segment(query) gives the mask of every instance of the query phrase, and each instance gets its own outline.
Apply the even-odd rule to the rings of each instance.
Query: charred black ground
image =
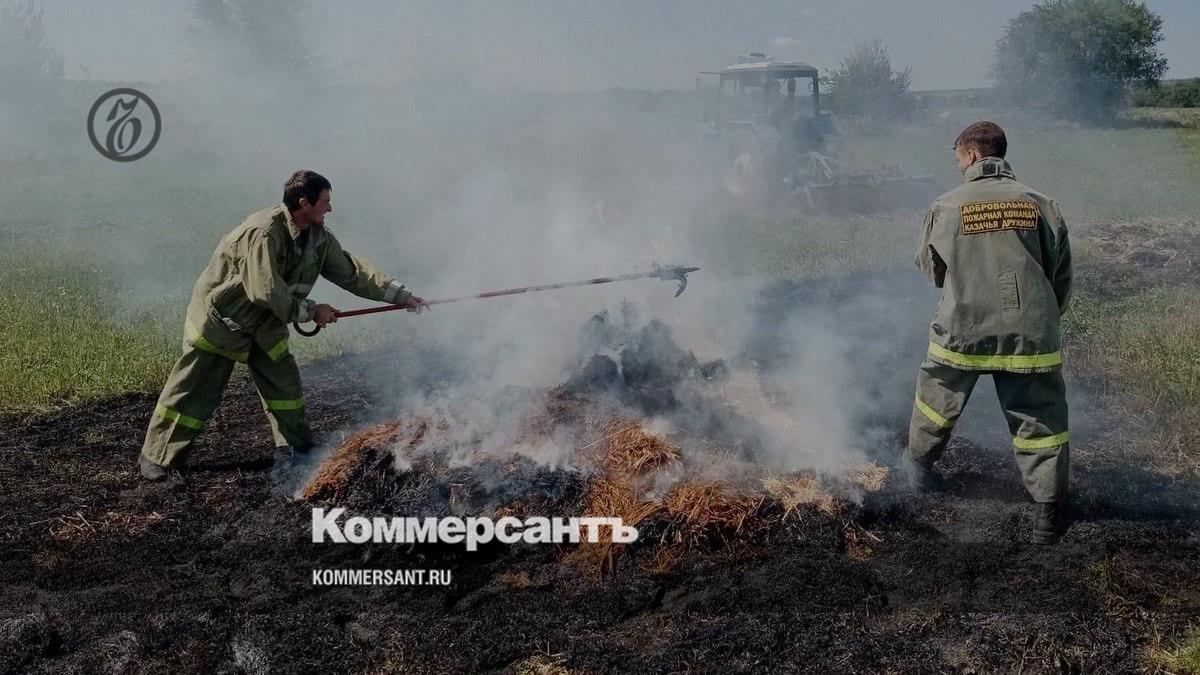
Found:
[[[202,671],[357,671],[387,667],[423,672],[515,669],[537,663],[594,671],[706,670],[719,660],[733,670],[1013,670],[1126,671],[1142,666],[1141,651],[1155,631],[1164,641],[1180,635],[1200,611],[1200,549],[1195,492],[1101,457],[1076,462],[1081,519],[1058,548],[1035,548],[1021,543],[1029,514],[1008,453],[957,444],[946,459],[950,490],[938,496],[893,498],[867,504],[853,519],[880,540],[860,560],[846,554],[841,531],[822,523],[776,542],[767,554],[746,560],[700,562],[665,578],[630,570],[598,585],[560,563],[553,548],[490,549],[471,556],[455,550],[388,547],[325,547],[308,543],[309,507],[274,496],[269,479],[270,440],[252,392],[244,385],[231,392],[197,452],[192,482],[184,489],[142,484],[131,462],[152,397],[130,396],[3,428],[4,484],[1,533],[4,586],[0,606],[0,664],[4,669],[35,672]],[[342,567],[452,568],[455,583],[448,588],[326,588],[310,586],[311,568]],[[366,407],[334,366],[308,371],[316,420],[325,428],[351,425]],[[140,528],[120,519],[157,514],[162,519]]]
[[[1136,456],[1084,445],[1074,451],[1073,477],[1078,521],[1059,546],[1041,549],[1023,543],[1030,513],[1009,450],[955,443],[942,463],[948,486],[941,494],[918,496],[893,488],[834,518],[808,513],[750,553],[691,559],[670,574],[653,574],[632,563],[598,581],[551,546],[491,546],[470,555],[459,547],[335,546],[310,544],[310,504],[282,499],[271,484],[271,440],[251,386],[238,378],[193,454],[192,478],[184,488],[143,483],[135,474],[134,459],[154,397],[133,394],[36,418],[0,422],[0,575],[0,672],[416,672],[931,671],[1114,672],[1146,668],[1146,649],[1179,640],[1200,615],[1200,509],[1195,488],[1142,470]],[[661,332],[644,330],[617,355],[596,359],[575,386],[592,392],[622,379],[640,406],[670,405],[679,387],[662,389],[661,350],[699,381],[721,376],[723,366],[671,351]],[[380,354],[325,362],[304,370],[314,425],[325,430],[355,429],[393,414],[391,397],[360,384]],[[895,334],[886,318],[908,309],[856,303],[851,285],[782,285],[762,296],[764,313],[789,315],[787,305],[808,307],[796,321],[830,321],[822,306],[849,305],[880,332],[845,341],[839,349],[903,360],[920,337]],[[416,472],[403,481],[365,483],[351,501],[421,514],[452,508],[454,476],[424,483]],[[452,569],[450,587],[321,587],[310,584],[313,568]],[[862,398],[853,409],[871,435],[895,437],[897,420],[875,414],[911,376],[875,362],[865,364]],[[583,489],[574,475],[528,463],[455,470],[520,472],[520,480],[494,484],[532,486],[546,499],[539,509],[570,508]],[[737,358],[764,364],[796,347],[765,331]],[[466,510],[513,497],[506,494],[472,494]],[[895,355],[860,347],[891,334]],[[872,380],[865,374],[876,365],[889,376]],[[406,382],[396,386],[433,387],[434,382]],[[883,441],[874,447],[881,459],[890,446]],[[603,325],[592,336],[603,344]]]

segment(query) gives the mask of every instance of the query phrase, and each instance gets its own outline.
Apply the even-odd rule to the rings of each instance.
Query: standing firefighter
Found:
[[[1007,143],[1003,129],[991,122],[980,122],[967,127],[956,140],[953,151],[966,182],[938,198],[928,211],[915,264],[942,292],[931,327],[928,352],[919,375],[908,440],[908,455],[917,485],[926,489],[937,480],[931,468],[942,452],[980,374],[991,374],[1009,426],[1016,458],[1026,488],[1036,503],[1032,541],[1053,544],[1067,527],[1066,504],[1068,477],[1068,415],[1062,371],[1060,316],[1067,306],[1072,274],[1067,227],[1055,202],[1017,181],[1005,158]]]
[[[314,442],[307,422],[298,368],[288,349],[288,322],[315,321],[320,327],[336,321],[335,308],[306,299],[318,275],[361,297],[419,309],[424,303],[395,280],[375,269],[367,260],[345,253],[332,233],[324,228],[325,214],[331,211],[329,181],[313,171],[297,171],[285,184],[282,204],[250,215],[244,222],[221,240],[209,263],[195,284],[186,319],[183,353],[174,366],[155,407],[139,460],[141,475],[150,480],[163,480],[169,468],[183,468],[189,447],[216,406],[237,361],[246,364],[268,414],[278,454],[308,451]]]

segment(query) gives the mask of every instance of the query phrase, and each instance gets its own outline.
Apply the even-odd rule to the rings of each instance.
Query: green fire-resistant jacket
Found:
[[[223,238],[195,285],[187,313],[186,340],[195,347],[245,362],[253,340],[275,361],[287,353],[288,322],[306,322],[312,318],[316,303],[306,298],[319,275],[355,294],[368,299],[403,304],[413,295],[401,284],[379,271],[368,261],[345,252],[331,232],[322,226],[309,227],[305,238],[296,227],[287,208],[281,204],[251,215],[239,226]]]
[[[967,168],[964,183],[939,197],[928,210],[915,264],[942,291],[930,332],[929,357],[936,361],[963,369],[1044,372],[1062,367],[1060,317],[1068,305],[1072,271],[1067,227],[1057,206],[1052,200],[1017,181],[1007,161],[988,156]]]

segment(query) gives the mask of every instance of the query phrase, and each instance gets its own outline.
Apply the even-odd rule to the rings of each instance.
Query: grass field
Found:
[[[126,323],[117,317],[115,303],[106,302],[106,275],[99,270],[53,263],[42,260],[9,256],[0,272],[0,311],[5,324],[0,334],[0,414],[43,410],[125,391],[145,391],[163,380],[175,350],[161,322],[151,317]]]
[[[111,268],[9,254],[0,257],[0,315],[6,318],[0,337],[0,416],[41,412],[130,391],[154,391],[160,387],[180,349],[184,313],[191,283],[152,300],[120,286]],[[363,323],[338,326],[338,330],[313,341],[294,335],[289,348],[304,362],[380,345],[388,338],[381,324]]]
[[[1193,186],[1200,175],[1200,131],[1195,126],[1130,126],[1126,128],[1096,129],[1071,126],[1030,126],[1026,124],[1005,124],[1009,142],[1008,158],[1018,178],[1056,199],[1069,222],[1161,218],[1194,218],[1200,201]],[[845,146],[848,159],[854,166],[870,166],[874,163],[903,167],[909,172],[930,175],[949,188],[960,180],[954,167],[951,146],[960,129],[973,117],[900,129],[894,136],[875,138],[864,134],[848,137]],[[1139,111],[1136,118],[1145,124],[1158,124],[1167,119],[1182,125],[1192,125],[1197,118],[1182,110],[1173,115],[1159,111],[1159,122]]]
[[[192,282],[222,231],[262,200],[232,177],[210,170],[194,177],[198,185],[148,167],[133,167],[124,182],[96,173],[95,167],[63,167],[60,177],[50,161],[16,180],[15,200],[0,223],[6,251],[0,255],[0,307],[7,318],[0,345],[0,411],[11,413],[46,409],[124,391],[157,389],[178,350],[182,314]],[[1200,200],[1195,189],[1200,171],[1200,131],[1191,112],[1136,111],[1140,126],[1116,129],[1012,127],[1010,156],[1019,176],[1059,199],[1070,223],[1157,220],[1183,223],[1200,212]],[[832,217],[765,210],[727,210],[697,218],[693,240],[711,270],[728,275],[771,278],[842,274],[909,264],[919,213],[855,217]],[[1200,417],[1200,389],[1195,382],[1200,294],[1192,287],[1138,290],[1128,297],[1103,298],[1082,292],[1067,321],[1075,351],[1095,355],[1088,363],[1149,409],[1167,396],[1181,426],[1183,416]],[[948,148],[960,124],[957,119],[903,128],[888,136],[870,137],[845,124],[843,144],[849,164],[890,164],[930,175],[948,187],[957,181]],[[293,349],[303,361],[385,344],[390,338],[382,322],[341,325],[316,340],[293,339]],[[1181,428],[1170,445],[1195,456],[1195,433]],[[1082,257],[1077,260],[1082,274],[1109,274]],[[71,190],[72,177],[89,185],[86,191]],[[80,231],[79,222],[96,223]],[[136,185],[136,195],[121,193]]]
[[[242,216],[272,199],[215,170],[176,175],[145,165],[116,175],[51,159],[27,172],[15,160],[0,168],[13,193],[0,227],[0,417],[23,417],[129,392],[155,392],[179,350],[183,312],[195,277],[221,234]],[[1200,482],[1200,283],[1194,273],[1144,274],[1146,267],[1196,256],[1198,249],[1170,247],[1197,235],[1200,206],[1200,117],[1184,112],[1136,111],[1142,126],[1101,130],[1070,127],[1011,127],[1017,175],[1059,199],[1075,233],[1077,292],[1065,319],[1067,367],[1077,383],[1098,389],[1096,415],[1115,421],[1104,437],[1080,438],[1078,467],[1089,472],[1104,451],[1139,470]],[[886,609],[856,601],[834,617],[866,616],[860,635],[883,630],[883,640],[919,640],[954,629],[955,614],[984,619],[978,634],[997,626],[1005,643],[1030,632],[1029,618],[1045,620],[1045,597],[1010,591],[1049,570],[1052,593],[1072,594],[1074,574],[1083,574],[1084,588],[1113,607],[1112,614],[1135,627],[1118,649],[1133,654],[1152,672],[1200,672],[1200,632],[1160,631],[1159,616],[1187,594],[1186,570],[1143,581],[1142,567],[1123,568],[1109,543],[1058,546],[1058,559],[1003,546],[974,558],[973,546],[951,547],[922,534],[994,502],[971,500],[968,512],[944,511],[946,502],[919,502],[913,513],[932,517],[928,524],[913,518],[885,539],[919,546],[897,550],[885,567],[936,571],[936,587],[919,583],[898,596],[897,607],[919,596],[932,604],[888,634]],[[689,240],[713,279],[852,278],[857,273],[910,266],[920,213],[843,217],[699,204]],[[52,467],[41,493],[57,514],[60,490],[98,495],[107,510],[113,494],[134,510],[161,498],[120,482],[132,478],[132,462],[117,473],[116,458],[127,461],[149,407],[134,400],[112,425],[114,441],[96,441],[111,454],[78,451],[69,432],[52,453],[39,446],[22,454],[29,466]],[[847,157],[859,165],[893,164],[953,186],[956,181],[948,144],[962,124],[956,119],[903,128],[887,136],[845,135]],[[245,522],[279,522],[235,509],[279,502],[246,488],[247,481],[270,482],[265,471],[201,479],[202,499],[172,500],[162,508],[187,507],[177,522],[190,525],[215,517],[220,533]],[[371,348],[403,349],[403,322],[383,320],[342,323],[315,339],[292,337],[292,350],[304,362]],[[1146,540],[1134,535],[1121,543],[1133,560],[1158,557],[1178,539]],[[807,562],[785,574],[824,603],[830,589],[805,580],[815,569]],[[108,548],[120,569],[129,569],[127,551],[154,552],[123,540]],[[958,586],[973,594],[956,611],[937,590]],[[183,546],[207,545],[209,530],[179,529]],[[213,495],[238,502],[223,515],[205,511]],[[1037,599],[979,612],[980,599]],[[1134,245],[1149,231],[1167,248],[1145,252]],[[436,265],[415,250],[403,265],[419,271]],[[1109,236],[1128,235],[1114,251],[1094,237],[1102,227]],[[75,427],[75,416],[68,410],[46,436]],[[63,480],[58,468],[79,464],[83,480]],[[353,250],[384,258],[389,251],[359,241]],[[256,549],[229,549],[235,559],[260,561]],[[1125,509],[1120,501],[1091,506],[1094,512]],[[205,577],[224,581],[236,565]],[[991,483],[997,477],[971,469],[970,475]],[[873,598],[880,586],[873,581],[861,593]],[[92,408],[92,416],[106,417],[107,403]],[[867,576],[839,573],[835,583]],[[321,404],[354,405],[331,396]],[[761,608],[779,603],[766,592]],[[766,578],[747,575],[756,589]],[[116,589],[106,571],[100,584]],[[32,503],[27,487],[16,499]],[[216,596],[227,604],[227,583]],[[1036,639],[1020,656],[1038,651]],[[1003,584],[986,589],[988,576]],[[908,558],[905,549],[930,558]],[[717,612],[732,617],[723,601]],[[207,613],[198,625],[213,625]]]
[[[1067,317],[1068,361],[1073,372],[1105,381],[1104,397],[1109,413],[1121,421],[1113,438],[1104,439],[1105,446],[1143,449],[1158,471],[1171,475],[1187,475],[1200,480],[1200,288],[1195,286],[1154,287],[1114,300],[1104,300],[1084,293],[1078,295]]]

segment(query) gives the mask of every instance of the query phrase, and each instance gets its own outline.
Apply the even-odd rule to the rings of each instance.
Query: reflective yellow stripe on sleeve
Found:
[[[1022,355],[969,355],[953,351],[934,343],[930,342],[928,350],[929,355],[954,365],[970,368],[1003,370],[1008,369],[1028,369],[1058,366],[1062,364],[1061,351],[1042,354]]]
[[[932,408],[918,398],[915,399],[915,408],[919,411],[927,418],[940,428],[947,429],[953,427],[954,422],[946,418],[939,414]]]
[[[1013,444],[1015,448],[1020,449],[1034,450],[1051,448],[1066,444],[1069,440],[1070,436],[1069,432],[1063,432],[1061,433],[1045,437],[1031,438],[1013,438]]]
[[[264,402],[268,410],[297,410],[304,407],[304,403],[303,399],[268,400],[264,398]]]
[[[155,408],[155,412],[160,416],[164,418],[175,422],[181,426],[197,430],[203,428],[203,420],[185,415],[175,410],[166,407],[158,403]]]
[[[279,361],[288,351],[288,339],[286,337],[267,351],[268,357],[273,361]]]

